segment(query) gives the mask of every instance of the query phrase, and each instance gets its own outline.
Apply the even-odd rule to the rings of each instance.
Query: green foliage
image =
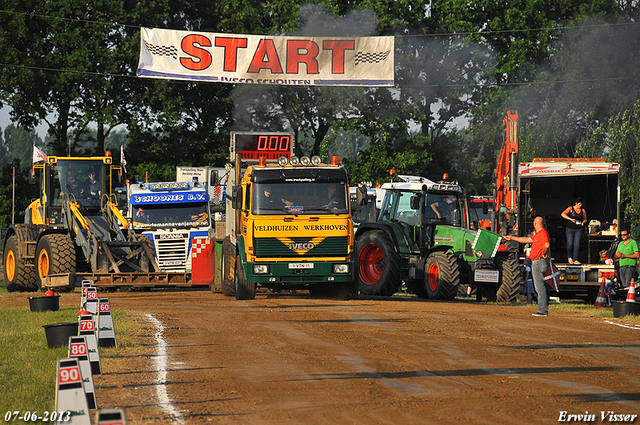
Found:
[[[631,109],[613,117],[598,128],[596,133],[607,140],[607,147],[609,151],[609,160],[619,163],[622,171],[620,176],[621,194],[621,200],[624,206],[624,221],[631,229],[635,239],[640,238],[640,101],[636,101]]]
[[[222,165],[227,161],[230,130],[295,131],[299,153],[344,156],[354,179],[387,180],[389,168],[438,180],[444,171],[465,185],[470,193],[490,194],[497,156],[502,142],[502,120],[507,110],[518,109],[521,119],[521,161],[541,156],[602,156],[608,149],[609,135],[594,130],[614,116],[631,110],[640,88],[640,37],[637,25],[639,6],[635,3],[598,0],[564,2],[508,0],[500,2],[485,0],[407,0],[323,1],[307,4],[291,0],[153,1],[99,0],[77,3],[62,0],[42,2],[8,0],[0,17],[0,63],[12,64],[0,73],[0,100],[13,108],[11,115],[16,125],[30,129],[44,120],[50,124],[45,151],[50,154],[93,155],[125,145],[130,177],[173,180],[176,165]],[[139,26],[228,33],[350,36],[395,35],[395,88],[297,87],[265,87],[132,78],[139,57]],[[25,145],[33,136],[11,132],[0,142],[0,165],[8,164],[16,153],[11,144]],[[467,131],[457,131],[452,123],[462,118],[470,124]]]

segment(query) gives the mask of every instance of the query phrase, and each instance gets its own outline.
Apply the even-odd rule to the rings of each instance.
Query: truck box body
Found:
[[[607,250],[618,236],[619,232],[620,215],[619,164],[606,162],[602,159],[573,159],[535,159],[531,162],[519,164],[518,180],[519,196],[517,220],[520,235],[529,235],[533,230],[533,221],[536,216],[543,216],[551,241],[551,256],[558,267],[562,271],[564,280],[561,284],[561,292],[578,294],[587,292],[591,295],[596,295],[603,276],[611,277],[615,266],[602,263],[601,252]],[[578,260],[583,264],[575,265],[568,264],[565,230],[567,221],[561,217],[561,213],[568,207],[573,205],[577,197],[583,198],[588,221],[585,227]]]

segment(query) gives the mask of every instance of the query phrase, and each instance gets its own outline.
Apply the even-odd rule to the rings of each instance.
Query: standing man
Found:
[[[535,316],[540,316],[544,317],[548,316],[549,296],[549,288],[544,279],[544,275],[547,269],[549,260],[548,253],[550,242],[549,236],[543,225],[543,218],[539,216],[534,219],[534,233],[529,237],[505,236],[504,240],[513,240],[520,243],[533,243],[528,258],[532,261],[531,272],[538,300],[538,312],[531,315]]]
[[[619,243],[614,257],[619,260],[620,270],[619,270],[622,286],[626,288],[630,286],[631,279],[635,277],[637,260],[640,256],[639,250],[636,241],[631,238],[629,228],[625,228],[621,230],[620,235],[622,239],[621,243]]]

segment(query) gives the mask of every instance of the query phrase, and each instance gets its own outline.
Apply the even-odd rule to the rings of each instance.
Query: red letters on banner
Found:
[[[286,59],[286,74],[298,74],[301,65],[306,66],[307,74],[319,74],[317,57],[320,53],[320,46],[315,42],[308,40],[287,40],[286,47],[286,52],[278,52],[272,39],[262,39],[257,46],[247,72],[256,73],[265,68],[276,74],[284,74],[281,57]],[[210,39],[202,35],[191,34],[186,36],[182,39],[181,50],[190,57],[180,57],[180,63],[186,68],[193,71],[202,71],[211,66],[213,61],[211,53],[205,48],[213,46],[224,49],[222,69],[226,72],[237,72],[237,59],[239,49],[247,48],[248,39],[236,37],[216,37],[213,44]],[[355,49],[355,40],[325,40],[322,44],[322,50],[331,52],[332,73],[342,75],[345,71],[345,51]]]

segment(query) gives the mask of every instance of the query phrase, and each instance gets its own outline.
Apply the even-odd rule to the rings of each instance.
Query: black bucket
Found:
[[[617,318],[628,315],[640,315],[640,303],[635,302],[617,301],[613,301],[613,313],[615,318]]]
[[[53,348],[68,346],[69,342],[69,336],[78,336],[78,322],[68,322],[66,323],[62,323],[43,325],[46,335],[48,347]]]
[[[28,297],[31,312],[55,311],[59,310],[59,302],[60,296],[56,295],[54,296],[48,296]]]

